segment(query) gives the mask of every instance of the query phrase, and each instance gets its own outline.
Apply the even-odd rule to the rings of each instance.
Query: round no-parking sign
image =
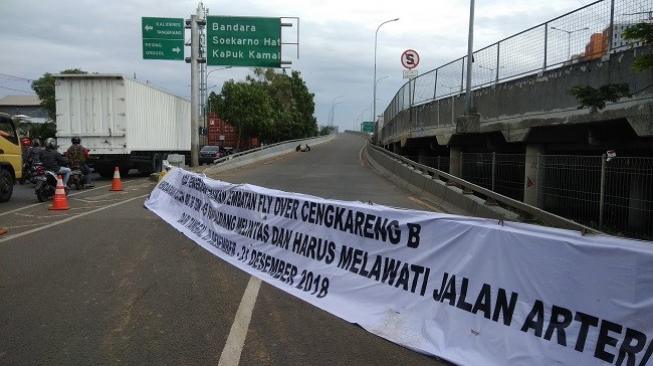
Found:
[[[401,56],[401,62],[404,67],[408,69],[413,69],[417,67],[419,63],[419,56],[418,54],[415,50],[409,49],[405,51],[404,51]]]

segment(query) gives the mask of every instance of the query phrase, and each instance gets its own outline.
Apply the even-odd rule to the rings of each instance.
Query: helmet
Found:
[[[56,140],[53,138],[47,138],[45,142],[45,147],[48,148],[52,149],[56,149],[57,143],[56,145]]]
[[[38,139],[33,139],[32,144],[33,147],[39,147],[40,145],[40,140]]]
[[[76,136],[77,137],[72,137],[71,141],[73,145],[74,144],[80,144],[81,142],[81,138]]]

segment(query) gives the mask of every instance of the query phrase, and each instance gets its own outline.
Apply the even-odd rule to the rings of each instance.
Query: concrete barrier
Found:
[[[185,168],[185,156],[180,154],[169,154],[166,159],[169,164],[173,166],[178,167]]]
[[[443,181],[434,179],[431,175],[426,172],[418,170],[398,160],[387,156],[373,149],[365,148],[365,154],[368,162],[373,169],[396,184],[418,195],[429,195],[429,200],[451,213],[498,219],[519,220],[519,215],[515,213],[498,206],[492,206],[485,204],[485,200],[473,195],[464,194],[462,189],[454,186],[449,186]]]
[[[296,153],[296,149],[299,144],[304,145],[315,146],[330,141],[336,136],[332,134],[330,135],[312,138],[293,140],[266,146],[259,148],[246,151],[222,158],[217,160],[217,163],[206,168],[195,170],[208,175],[233,169],[257,162],[263,160],[289,153]]]
[[[576,222],[502,195],[452,175],[418,163],[373,145],[368,144],[365,150],[365,155],[371,167],[379,173],[401,186],[417,194],[427,195],[436,204],[442,207],[449,212],[467,215],[516,221],[523,221],[555,227],[581,231],[583,233],[600,233],[599,231]]]

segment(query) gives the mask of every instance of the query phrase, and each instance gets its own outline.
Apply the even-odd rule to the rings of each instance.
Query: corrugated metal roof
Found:
[[[40,106],[40,99],[35,95],[9,95],[0,99],[0,106]]]
[[[125,80],[129,82],[133,82],[138,83],[157,90],[175,97],[182,99],[186,101],[191,101],[183,97],[175,94],[172,92],[162,88],[154,85],[148,82],[144,82],[139,80],[128,78],[121,74],[107,73],[93,73],[91,74],[54,74],[53,76],[57,79],[118,79]]]
[[[125,77],[121,74],[109,73],[94,73],[90,74],[54,74],[53,77],[58,78],[123,78]]]

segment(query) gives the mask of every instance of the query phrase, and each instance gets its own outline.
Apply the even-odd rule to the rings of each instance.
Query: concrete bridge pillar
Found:
[[[524,179],[524,203],[534,206],[538,206],[538,195],[541,194],[541,189],[540,185],[543,180],[543,166],[541,166],[539,157],[544,151],[542,146],[538,145],[527,145],[526,148]]]
[[[462,147],[450,146],[450,156],[449,173],[457,177],[462,177],[461,163],[462,155]]]

